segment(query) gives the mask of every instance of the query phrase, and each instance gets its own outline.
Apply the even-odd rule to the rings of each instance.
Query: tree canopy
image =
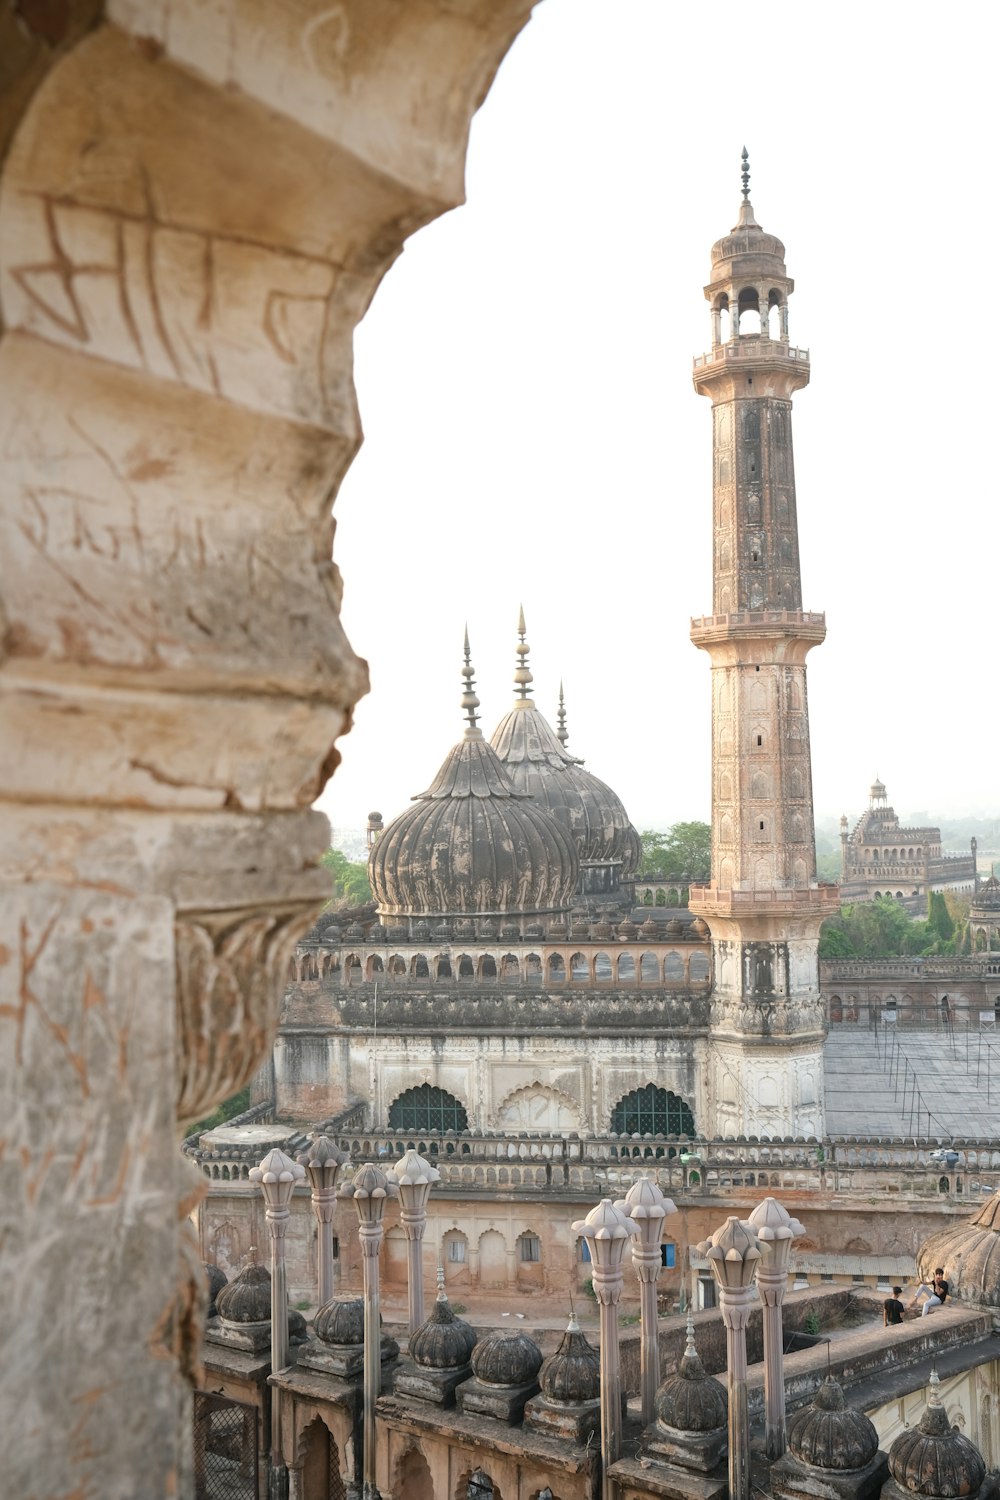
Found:
[[[665,833],[647,829],[640,835],[642,851],[638,874],[648,876],[659,876],[676,881],[682,885],[705,882],[709,879],[711,864],[711,829],[706,822],[692,821],[675,823]]]
[[[933,893],[928,902],[929,914],[926,919],[912,918],[901,904],[889,897],[842,907],[839,913],[823,923],[819,946],[819,959],[857,958],[872,959],[911,956],[948,955],[965,951],[967,927],[944,894]]]
[[[342,851],[331,847],[322,857],[322,863],[331,871],[333,878],[332,900],[334,907],[364,905],[373,899],[368,879],[366,863],[349,861]]]

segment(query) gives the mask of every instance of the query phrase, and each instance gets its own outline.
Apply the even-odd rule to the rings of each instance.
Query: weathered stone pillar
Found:
[[[411,1148],[388,1172],[396,1180],[401,1207],[400,1221],[407,1239],[409,1324],[411,1334],[421,1327],[425,1319],[422,1273],[422,1245],[427,1219],[427,1205],[432,1185],[440,1180],[440,1173],[429,1161]]]
[[[753,1300],[753,1279],[760,1255],[757,1239],[748,1223],[730,1215],[724,1226],[697,1247],[700,1254],[708,1257],[719,1290],[721,1311],[727,1333],[729,1484],[729,1500],[751,1500],[750,1432],[747,1399],[746,1325]]]
[[[601,1432],[602,1500],[612,1500],[613,1486],[608,1470],[621,1454],[621,1390],[617,1310],[624,1280],[622,1265],[625,1249],[631,1237],[638,1233],[637,1225],[620,1207],[606,1198],[582,1220],[573,1222],[572,1229],[587,1240],[591,1253],[592,1281],[600,1312]]]
[[[654,1420],[655,1394],[659,1384],[660,1368],[658,1334],[657,1284],[662,1264],[661,1245],[664,1218],[678,1210],[672,1200],[665,1197],[655,1181],[647,1177],[635,1183],[617,1207],[630,1216],[639,1229],[632,1243],[632,1259],[640,1285],[641,1334],[640,1339],[642,1420],[644,1429]]]
[[[380,1500],[375,1478],[376,1459],[375,1404],[380,1393],[381,1359],[381,1343],[379,1255],[384,1236],[383,1218],[386,1199],[399,1195],[396,1181],[373,1164],[366,1164],[356,1171],[352,1180],[340,1189],[341,1196],[354,1198],[359,1221],[359,1235],[362,1253],[364,1309],[363,1479],[363,1500]]]
[[[761,1254],[757,1267],[757,1284],[763,1307],[766,1425],[766,1452],[769,1460],[776,1460],[786,1451],[785,1398],[783,1378],[783,1347],[782,1306],[787,1286],[790,1253],[793,1240],[804,1235],[804,1228],[772,1197],[768,1197],[752,1212],[748,1221],[756,1233]]]
[[[190,1387],[197,1365],[204,1279],[187,1219],[204,1181],[177,1163],[178,1126],[201,1118],[250,1079],[269,1048],[289,957],[326,896],[327,819],[308,810],[337,763],[335,744],[368,680],[339,627],[340,582],[332,557],[332,500],[361,439],[352,378],[352,332],[409,234],[462,200],[467,128],[503,54],[531,11],[531,0],[499,0],[484,9],[432,4],[374,13],[367,0],[213,5],[153,0],[68,0],[58,7],[0,6],[0,588],[3,605],[0,761],[0,1084],[7,1122],[6,1187],[0,1198],[0,1282],[34,1337],[18,1341],[0,1373],[6,1488],[12,1493],[187,1493],[192,1453]],[[67,1365],[59,1339],[69,1320],[99,1330],[83,1359]]]
[[[304,1168],[278,1149],[273,1149],[249,1174],[250,1180],[261,1187],[270,1242],[271,1276],[271,1372],[283,1371],[287,1364],[288,1340],[288,1305],[285,1266],[285,1233],[290,1214],[290,1204],[295,1184],[305,1178]],[[271,1388],[271,1456],[270,1494],[276,1500],[285,1489],[283,1456],[281,1449],[281,1391],[275,1386]]]
[[[348,1159],[347,1155],[339,1150],[329,1137],[321,1135],[314,1139],[308,1151],[296,1159],[304,1169],[311,1185],[311,1201],[317,1224],[318,1307],[323,1307],[332,1298],[334,1290],[333,1227],[336,1204],[336,1182],[341,1168]]]

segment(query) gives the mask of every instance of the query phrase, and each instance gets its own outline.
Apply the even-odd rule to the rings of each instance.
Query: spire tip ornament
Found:
[[[563,683],[560,679],[557,719],[558,724],[557,737],[561,744],[566,747],[568,740],[568,731],[566,725],[566,713]]]
[[[526,701],[531,691],[530,684],[534,680],[528,664],[529,646],[525,640],[526,629],[523,605],[519,609],[518,631],[519,639],[516,649],[517,663],[514,676],[515,689],[519,700]]]
[[[474,670],[472,666],[468,629],[466,624],[464,639],[464,664],[462,670],[462,676],[464,680],[464,689],[461,700],[461,706],[468,720],[465,735],[466,739],[481,738],[481,732],[477,727],[479,715],[474,711],[480,707],[480,701],[474,691]]]
[[[744,202],[749,202],[749,182],[750,178],[749,163],[749,158],[747,149],[744,145],[742,149],[741,165],[742,187],[742,194]]]

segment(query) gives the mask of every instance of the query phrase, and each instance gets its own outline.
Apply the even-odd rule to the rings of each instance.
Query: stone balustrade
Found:
[[[693,368],[700,369],[718,364],[751,359],[756,360],[764,356],[772,359],[776,357],[793,360],[801,364],[809,364],[809,350],[792,346],[781,340],[742,335],[737,338],[716,346],[711,351],[693,357]]]

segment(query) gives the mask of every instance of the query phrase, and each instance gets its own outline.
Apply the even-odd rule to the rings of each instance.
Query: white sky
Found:
[[[783,239],[796,289],[790,303],[790,339],[812,351],[812,384],[796,396],[793,419],[804,607],[827,611],[828,639],[810,655],[810,713],[816,816],[860,814],[877,771],[899,813],[995,814],[998,707],[994,601],[997,561],[997,261],[996,14],[991,7],[778,3],[750,9],[731,0],[545,0],[513,48],[471,130],[466,205],[418,233],[385,280],[356,338],[356,380],[367,439],[338,496],[336,559],[345,578],[344,623],[357,651],[371,662],[372,689],[340,747],[344,760],[320,803],[338,831],[363,827],[370,808],[392,817],[426,786],[459,732],[462,628],[468,622],[487,735],[511,701],[517,610],[524,601],[538,704],[554,724],[559,677],[565,678],[571,749],[620,794],[638,828],[710,815],[710,663],[688,640],[689,618],[711,610],[711,404],[691,387],[691,357],[710,347],[709,249],[737,220],[740,148],[748,146],[757,221]]]

